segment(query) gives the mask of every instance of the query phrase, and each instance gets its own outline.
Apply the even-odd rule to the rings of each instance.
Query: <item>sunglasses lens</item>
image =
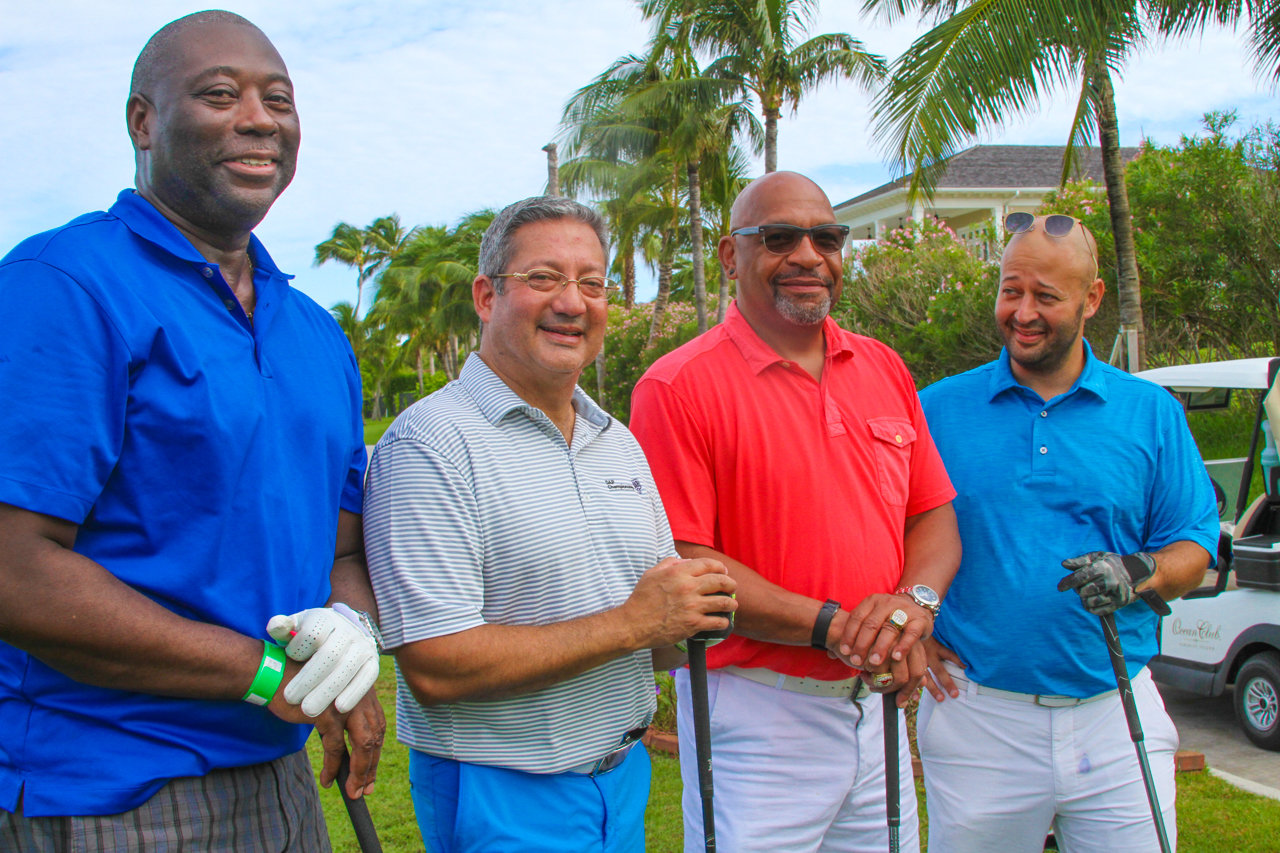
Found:
[[[767,251],[776,254],[789,254],[796,248],[803,234],[801,229],[789,226],[778,225],[762,227],[760,232],[763,244]]]
[[[1005,227],[1008,232],[1013,234],[1026,232],[1031,229],[1034,222],[1034,216],[1026,212],[1018,212],[1007,215],[1005,222]]]
[[[1048,234],[1055,237],[1063,237],[1070,233],[1075,226],[1075,221],[1072,217],[1064,215],[1050,215],[1045,222],[1045,229]]]
[[[843,228],[834,226],[827,228],[822,228],[811,232],[811,238],[816,249],[825,256],[839,253],[842,249],[846,232]]]

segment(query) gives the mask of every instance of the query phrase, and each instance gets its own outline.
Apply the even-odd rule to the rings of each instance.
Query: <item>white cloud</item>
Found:
[[[451,222],[475,208],[499,205],[541,191],[546,178],[542,145],[554,136],[564,100],[617,56],[642,49],[648,29],[628,0],[486,0],[468,3],[326,0],[229,3],[264,29],[278,46],[294,78],[304,130],[297,178],[258,231],[283,269],[298,274],[297,285],[325,305],[353,296],[353,277],[344,268],[310,268],[313,249],[339,219],[361,224],[394,210],[409,223]],[[132,183],[132,155],[122,122],[131,63],[152,31],[197,7],[159,0],[116,4],[46,0],[38,3],[0,0],[0,77],[8,119],[0,128],[0,151],[11,167],[0,187],[0,252],[30,234],[110,204],[116,192]],[[1237,35],[1215,29],[1198,40],[1149,48],[1132,61],[1116,87],[1124,143],[1133,144],[1144,134],[1164,143],[1195,131],[1204,110],[1239,107],[1245,119],[1270,118],[1278,102],[1256,84]],[[889,172],[867,132],[869,98],[846,83],[816,92],[780,129],[780,165],[813,174],[837,202],[889,179]],[[920,30],[862,22],[852,1],[826,0],[813,32],[848,31],[892,59]],[[1038,113],[990,134],[986,141],[1061,144],[1074,99],[1059,94]]]

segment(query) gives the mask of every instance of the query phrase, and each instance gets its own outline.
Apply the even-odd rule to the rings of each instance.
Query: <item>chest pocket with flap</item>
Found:
[[[912,445],[918,436],[910,421],[894,417],[867,418],[867,423],[872,434],[881,494],[887,504],[895,506],[905,506],[909,495],[910,464]]]

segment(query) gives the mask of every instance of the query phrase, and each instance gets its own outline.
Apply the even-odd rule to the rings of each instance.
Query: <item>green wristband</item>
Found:
[[[267,705],[276,693],[283,678],[285,665],[285,653],[283,649],[268,639],[264,644],[264,653],[258,671],[243,700],[259,706]]]

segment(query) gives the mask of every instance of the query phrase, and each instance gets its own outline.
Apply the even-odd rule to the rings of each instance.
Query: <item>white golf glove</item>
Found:
[[[293,660],[306,663],[296,677],[285,687],[284,698],[290,704],[299,705],[306,716],[316,717],[333,702],[339,713],[348,713],[375,683],[379,672],[379,647],[372,634],[361,622],[360,615],[345,604],[335,603],[332,607],[308,609],[290,616],[280,615],[272,617],[266,630],[278,643],[286,644],[285,653]]]

